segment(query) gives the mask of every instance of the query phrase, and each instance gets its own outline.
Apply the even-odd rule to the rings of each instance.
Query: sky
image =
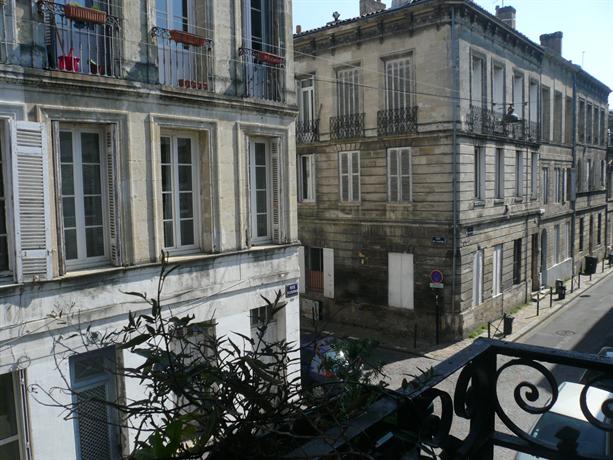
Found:
[[[517,29],[536,43],[540,43],[539,38],[540,34],[563,31],[562,55],[576,64],[582,65],[585,70],[613,89],[613,0],[475,0],[478,5],[494,14],[496,5],[512,6],[517,10],[516,21]],[[321,26],[332,20],[332,12],[339,11],[341,20],[359,16],[359,0],[293,0],[293,16],[294,24],[301,24],[303,31]],[[613,110],[613,92],[609,97],[609,106]],[[392,0],[384,0],[389,8]]]

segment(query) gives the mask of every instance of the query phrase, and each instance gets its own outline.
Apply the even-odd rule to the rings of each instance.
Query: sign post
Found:
[[[433,290],[435,298],[435,332],[436,344],[438,345],[440,341],[440,312],[439,299],[440,295],[438,290],[444,288],[444,284],[443,282],[444,278],[443,274],[441,270],[434,270],[431,272],[430,279],[431,279],[430,286]]]

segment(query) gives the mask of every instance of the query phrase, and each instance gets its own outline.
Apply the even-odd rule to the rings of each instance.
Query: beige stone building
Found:
[[[398,1],[386,10],[380,2],[361,2],[362,16],[344,21],[337,18],[320,28],[294,35],[299,116],[297,127],[299,237],[303,244],[302,313],[315,317],[393,331],[435,341],[438,328],[440,337],[457,337],[529,300],[532,292],[582,270],[587,254],[602,258],[605,251],[605,118],[609,88],[561,56],[562,33],[544,34],[539,45],[517,31],[513,7],[500,8],[495,17],[470,1],[431,0],[414,2]]]
[[[287,307],[272,319],[271,335],[291,341],[299,340],[298,281],[299,277],[295,174],[295,101],[290,0],[101,0],[53,1],[0,0],[0,355],[0,458],[60,460],[99,458],[117,459],[131,449],[131,433],[106,426],[117,414],[87,418],[87,411],[95,411],[98,405],[85,406],[76,421],[61,419],[59,410],[39,404],[27,388],[38,383],[45,388],[64,385],[54,359],[53,339],[81,324],[99,332],[124,326],[129,311],[141,312],[146,306],[123,292],[133,291],[154,294],[163,250],[179,268],[167,280],[162,301],[177,314],[194,314],[197,321],[214,321],[216,336],[251,335],[269,313],[261,296],[273,299],[277,291],[288,292]],[[60,361],[59,370],[83,397],[143,398],[137,382],[120,382],[109,367],[120,360],[129,365],[138,363],[136,356],[114,350],[87,351],[77,338],[62,342],[84,354]],[[69,394],[60,394],[61,402],[71,403]],[[63,321],[53,320],[61,310]]]

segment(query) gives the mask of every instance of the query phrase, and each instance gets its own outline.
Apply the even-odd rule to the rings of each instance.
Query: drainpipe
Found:
[[[452,5],[451,12],[451,41],[453,90],[456,97],[452,99],[453,103],[452,114],[452,160],[453,212],[453,244],[452,267],[452,294],[451,311],[455,316],[456,310],[456,276],[457,272],[456,268],[457,262],[458,240],[458,191],[457,168],[457,157],[458,153],[457,138],[457,125],[459,118],[459,105],[460,101],[459,96],[459,43],[456,32],[455,13],[455,9]]]
[[[573,278],[575,273],[575,249],[576,227],[576,211],[577,191],[580,178],[578,176],[576,152],[576,141],[577,131],[576,127],[577,121],[577,117],[576,113],[577,107],[577,88],[576,71],[573,74],[573,84],[572,89],[573,93],[572,100],[572,114],[573,118],[572,123],[572,158],[575,181],[574,200],[571,201],[572,216],[571,219],[571,249],[572,271]]]

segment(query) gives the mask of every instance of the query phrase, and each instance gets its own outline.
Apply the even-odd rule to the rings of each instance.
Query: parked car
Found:
[[[336,370],[345,358],[342,351],[338,351],[334,349],[333,345],[336,340],[332,335],[317,339],[304,339],[301,343],[301,374],[302,384],[306,387],[326,383],[331,383],[337,380]]]
[[[569,382],[563,382],[559,387],[559,393],[558,398],[551,410],[541,416],[532,429],[531,436],[555,448],[561,441],[559,435],[562,429],[573,430],[576,435],[577,451],[580,455],[591,456],[599,456],[613,458],[613,433],[604,431],[589,423],[581,411],[579,397],[585,385]],[[604,402],[613,398],[613,393],[598,388],[590,387],[587,393],[587,405],[591,413],[600,421],[607,423],[612,423],[602,412],[602,406]],[[527,460],[541,458],[529,454],[518,453],[515,460]]]
[[[586,370],[580,379],[580,383],[586,385],[593,381],[593,385],[604,390],[608,391],[613,392],[613,375],[606,375],[602,372],[591,370]],[[599,356],[608,358],[613,360],[613,347],[604,347],[596,354]],[[595,381],[596,377],[604,377],[602,378]]]

